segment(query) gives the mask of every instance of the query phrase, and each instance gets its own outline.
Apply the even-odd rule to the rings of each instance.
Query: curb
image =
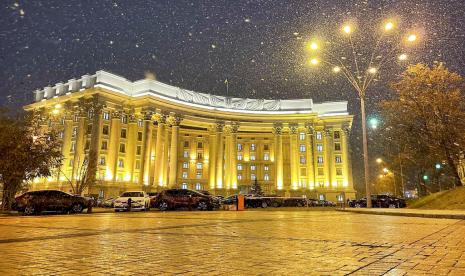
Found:
[[[442,214],[410,213],[389,212],[377,211],[369,211],[361,210],[335,209],[338,211],[343,212],[347,212],[363,214],[380,215],[396,216],[413,217],[429,218],[446,219],[454,219],[465,220],[465,213],[464,215],[456,214]]]

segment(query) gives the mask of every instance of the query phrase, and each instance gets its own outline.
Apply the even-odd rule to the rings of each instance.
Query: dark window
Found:
[[[87,126],[87,134],[91,134],[92,130],[92,125],[90,124],[88,125]]]
[[[138,132],[138,141],[142,141],[143,136],[142,132]]]
[[[200,149],[203,148],[203,143],[202,142],[198,142],[197,147],[198,148]]]
[[[189,141],[184,141],[184,147],[189,147]]]
[[[126,138],[127,137],[127,133],[126,129],[121,129],[121,138]]]
[[[107,125],[103,125],[103,129],[102,132],[104,135],[108,135],[109,133],[109,126]]]
[[[340,139],[340,132],[338,131],[334,131],[334,139]]]
[[[125,153],[125,144],[120,144],[120,149],[118,150],[122,153]]]

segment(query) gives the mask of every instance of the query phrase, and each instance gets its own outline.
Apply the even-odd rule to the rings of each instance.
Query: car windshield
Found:
[[[121,193],[121,197],[142,197],[144,196],[142,192],[126,192],[122,194]]]

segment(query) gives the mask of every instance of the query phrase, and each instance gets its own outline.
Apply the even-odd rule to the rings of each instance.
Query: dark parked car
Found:
[[[215,207],[214,199],[211,196],[205,195],[196,191],[185,189],[169,189],[161,192],[157,197],[156,201],[159,209],[163,211],[172,209],[181,208],[189,208],[201,210],[213,210]]]
[[[37,191],[27,192],[16,198],[13,204],[13,209],[26,215],[40,214],[42,212],[60,212],[64,213],[69,212],[76,213],[80,213],[85,209],[92,208],[94,203],[91,198],[70,194],[57,190],[41,190]]]
[[[406,203],[404,199],[391,196],[387,195],[372,195],[371,197],[372,203],[372,207],[375,208],[402,208],[406,207]],[[361,199],[349,201],[349,207],[362,208],[368,207],[367,206],[367,202],[366,198],[361,198]]]
[[[221,201],[222,197],[213,195],[208,191],[199,191],[199,193],[203,194],[212,198],[212,201],[214,206],[213,206],[215,209],[220,207],[221,205]]]
[[[316,206],[323,207],[334,207],[337,205],[334,202],[325,200],[320,200],[318,201]]]
[[[157,200],[158,198],[159,192],[148,192],[147,194],[149,195],[150,201],[150,207],[153,208],[157,208],[158,204]]]

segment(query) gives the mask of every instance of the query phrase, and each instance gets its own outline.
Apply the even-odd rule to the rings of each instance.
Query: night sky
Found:
[[[354,34],[354,42],[365,52],[373,48],[368,33],[373,33],[385,18],[395,17],[402,31],[416,30],[422,35],[417,49],[411,52],[410,62],[424,62],[428,64],[443,62],[452,70],[465,75],[465,0],[353,1],[331,0],[309,1],[141,1],[80,0],[38,1],[6,1],[0,3],[0,105],[21,106],[32,101],[32,90],[104,69],[132,80],[142,79],[146,70],[154,72],[158,80],[195,91],[222,95],[226,94],[224,79],[229,80],[229,96],[260,98],[313,98],[315,102],[331,100],[349,100],[350,112],[356,115],[352,140],[354,152],[354,174],[359,174],[359,120],[356,94],[341,77],[330,73],[331,69],[323,66],[317,69],[308,67],[308,57],[305,51],[305,43],[316,34],[327,38],[338,31],[343,23],[349,20],[357,22],[357,30]],[[368,93],[368,113],[376,114],[375,104],[390,94],[388,85],[406,65],[389,65],[373,88]],[[344,50],[332,47],[334,54]]]

